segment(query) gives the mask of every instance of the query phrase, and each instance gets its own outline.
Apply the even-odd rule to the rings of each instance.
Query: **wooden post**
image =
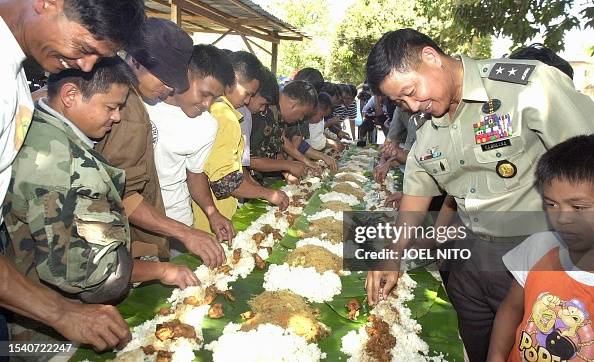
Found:
[[[171,5],[171,21],[175,23],[179,26],[181,27],[182,25],[182,6],[178,5],[176,1],[172,0]]]
[[[272,47],[271,56],[272,54],[271,61],[271,72],[276,75],[277,71],[278,61],[278,43],[273,42],[271,45]],[[276,38],[278,35],[277,31],[273,32],[273,36]]]

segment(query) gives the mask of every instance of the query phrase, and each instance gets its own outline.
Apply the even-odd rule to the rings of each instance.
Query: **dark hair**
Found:
[[[279,100],[279,86],[277,80],[275,76],[271,71],[266,68],[263,68],[263,72],[264,74],[259,91],[259,94],[263,97],[272,105],[277,105]]]
[[[237,81],[241,83],[247,83],[255,79],[262,81],[263,77],[263,72],[262,70],[263,66],[256,56],[248,52],[244,51],[237,51],[230,54],[231,61],[234,71],[238,77]]]
[[[326,93],[332,97],[340,96],[340,91],[337,85],[333,83],[329,82],[325,82],[322,88],[321,87],[321,92],[322,92]]]
[[[131,46],[136,46],[142,42],[142,33],[145,23],[146,18],[143,0],[137,0],[64,0],[64,14],[68,19],[79,23],[93,35],[97,39],[110,41],[123,48]]]
[[[374,46],[369,54],[366,66],[366,71],[368,83],[373,93],[378,95],[381,94],[379,86],[393,70],[403,72],[417,66],[420,59],[420,51],[427,46],[431,47],[441,54],[444,54],[440,47],[429,37],[413,29],[407,28],[386,32]]]
[[[301,80],[306,81],[313,85],[317,92],[320,92],[324,84],[324,78],[320,71],[314,68],[309,67],[301,69],[294,77],[294,80]]]
[[[509,55],[509,59],[524,59],[537,60],[554,67],[560,70],[572,79],[574,73],[573,69],[569,63],[554,52],[548,48],[539,43],[535,43],[526,47],[520,48],[516,50]]]
[[[332,109],[332,103],[331,96],[326,93],[322,92],[318,94],[318,108],[325,109]]]
[[[338,84],[338,87],[342,96],[349,96],[351,95],[351,91],[349,86],[346,84]]]
[[[571,138],[549,149],[540,159],[537,164],[535,175],[535,185],[541,192],[545,185],[549,185],[553,180],[565,181],[571,183],[575,183],[588,182],[594,184],[594,135],[584,135]]]
[[[58,95],[63,85],[67,83],[74,83],[80,90],[84,101],[86,101],[96,94],[109,92],[113,84],[135,85],[137,81],[136,77],[130,67],[119,57],[112,57],[110,58],[104,58],[97,63],[90,72],[85,72],[81,70],[75,69],[64,70],[59,73],[50,75],[48,81],[47,87],[48,97],[51,99]]]
[[[357,93],[357,89],[356,86],[352,84],[348,84],[348,86],[350,90],[351,95],[352,97],[356,97],[358,92]]]
[[[224,87],[234,85],[236,81],[230,58],[225,52],[212,45],[200,44],[194,46],[191,59],[189,65],[189,69],[191,73],[195,73],[204,78],[211,76],[220,82]]]
[[[301,104],[311,105],[315,109],[318,104],[318,95],[314,87],[308,82],[299,80],[295,80],[286,84],[282,91],[282,93]]]

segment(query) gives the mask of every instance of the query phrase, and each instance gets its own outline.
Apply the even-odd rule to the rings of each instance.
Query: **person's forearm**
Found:
[[[520,324],[522,320],[524,311],[524,289],[514,279],[506,297],[500,305],[498,309],[494,323],[489,346],[489,350],[487,360],[489,362],[502,362],[506,361],[513,346],[517,328]]]
[[[187,182],[190,194],[193,199],[208,217],[209,216],[219,211],[218,210],[214,202],[209,183],[207,176],[203,173],[194,173],[187,171]]]
[[[19,272],[12,262],[2,255],[0,255],[0,306],[26,317],[33,319],[52,327],[62,315],[61,308],[65,303],[70,302],[59,294],[45,286],[32,281]]]
[[[244,177],[239,187],[230,193],[237,198],[246,198],[250,199],[255,198],[265,199],[269,199],[273,190],[262,186],[254,181],[251,177],[247,171],[244,171]]]
[[[131,280],[134,283],[139,282],[143,282],[155,280],[160,280],[163,274],[163,263],[156,261],[147,261],[136,259],[134,259]]]
[[[406,164],[406,162],[408,155],[409,151],[399,147],[396,149],[396,153],[395,157],[399,164]]]
[[[283,171],[288,171],[290,168],[290,161],[285,160],[281,159],[259,158],[251,158],[250,163],[251,168],[258,171],[262,172]]]
[[[324,159],[326,156],[326,155],[310,147],[305,153],[305,157],[306,156],[311,159],[318,160]]]
[[[402,233],[404,236],[399,239],[396,244],[392,244],[392,249],[397,251],[399,255],[404,255],[403,253],[404,249],[415,247],[415,239],[410,237],[412,233],[410,228],[422,225],[433,197],[416,196],[404,195],[400,203],[398,214],[396,218],[395,225],[398,228],[408,228],[410,232]],[[422,243],[426,243],[425,239]]]
[[[181,240],[184,233],[188,227],[188,226],[180,222],[159,213],[154,207],[143,200],[129,217],[130,223],[145,230],[167,237],[173,237]]]
[[[298,161],[305,162],[305,156],[299,152],[299,150],[289,141],[287,137],[283,137],[283,149],[289,156]]]

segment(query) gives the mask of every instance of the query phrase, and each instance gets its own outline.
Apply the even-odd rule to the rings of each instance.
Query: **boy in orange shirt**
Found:
[[[536,183],[541,193],[548,219],[555,231],[534,234],[502,258],[515,279],[505,299],[498,310],[491,337],[488,361],[594,361],[594,330],[591,322],[594,311],[594,134],[572,138],[548,150],[539,161],[536,172]]]

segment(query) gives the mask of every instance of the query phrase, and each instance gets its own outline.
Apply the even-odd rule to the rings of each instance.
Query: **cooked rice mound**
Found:
[[[318,311],[309,306],[304,298],[289,291],[284,290],[282,291],[267,291],[257,296],[248,302],[253,313],[253,317],[244,323],[241,328],[242,331],[248,331],[256,328],[260,325],[267,323],[277,325],[305,338],[307,341],[316,341],[325,336],[329,333],[328,328],[323,324],[317,321]]]
[[[351,211],[353,210],[351,206],[346,203],[339,201],[328,201],[324,203],[323,202],[321,208],[324,209],[328,209],[336,212],[345,211]]]
[[[349,194],[354,196],[358,199],[361,200],[365,197],[365,193],[362,189],[353,187],[353,186],[345,182],[340,182],[335,185],[332,189],[334,191],[341,193]]]
[[[310,237],[322,238],[330,241],[334,244],[342,243],[343,235],[343,227],[342,222],[338,221],[332,217],[324,217],[319,219],[313,220],[311,221],[307,231],[302,232],[300,236],[305,238]]]
[[[297,248],[287,256],[287,263],[291,266],[314,267],[318,273],[323,273],[327,271],[332,271],[339,273],[342,268],[342,259],[323,247],[312,245],[307,245],[302,247]]]

